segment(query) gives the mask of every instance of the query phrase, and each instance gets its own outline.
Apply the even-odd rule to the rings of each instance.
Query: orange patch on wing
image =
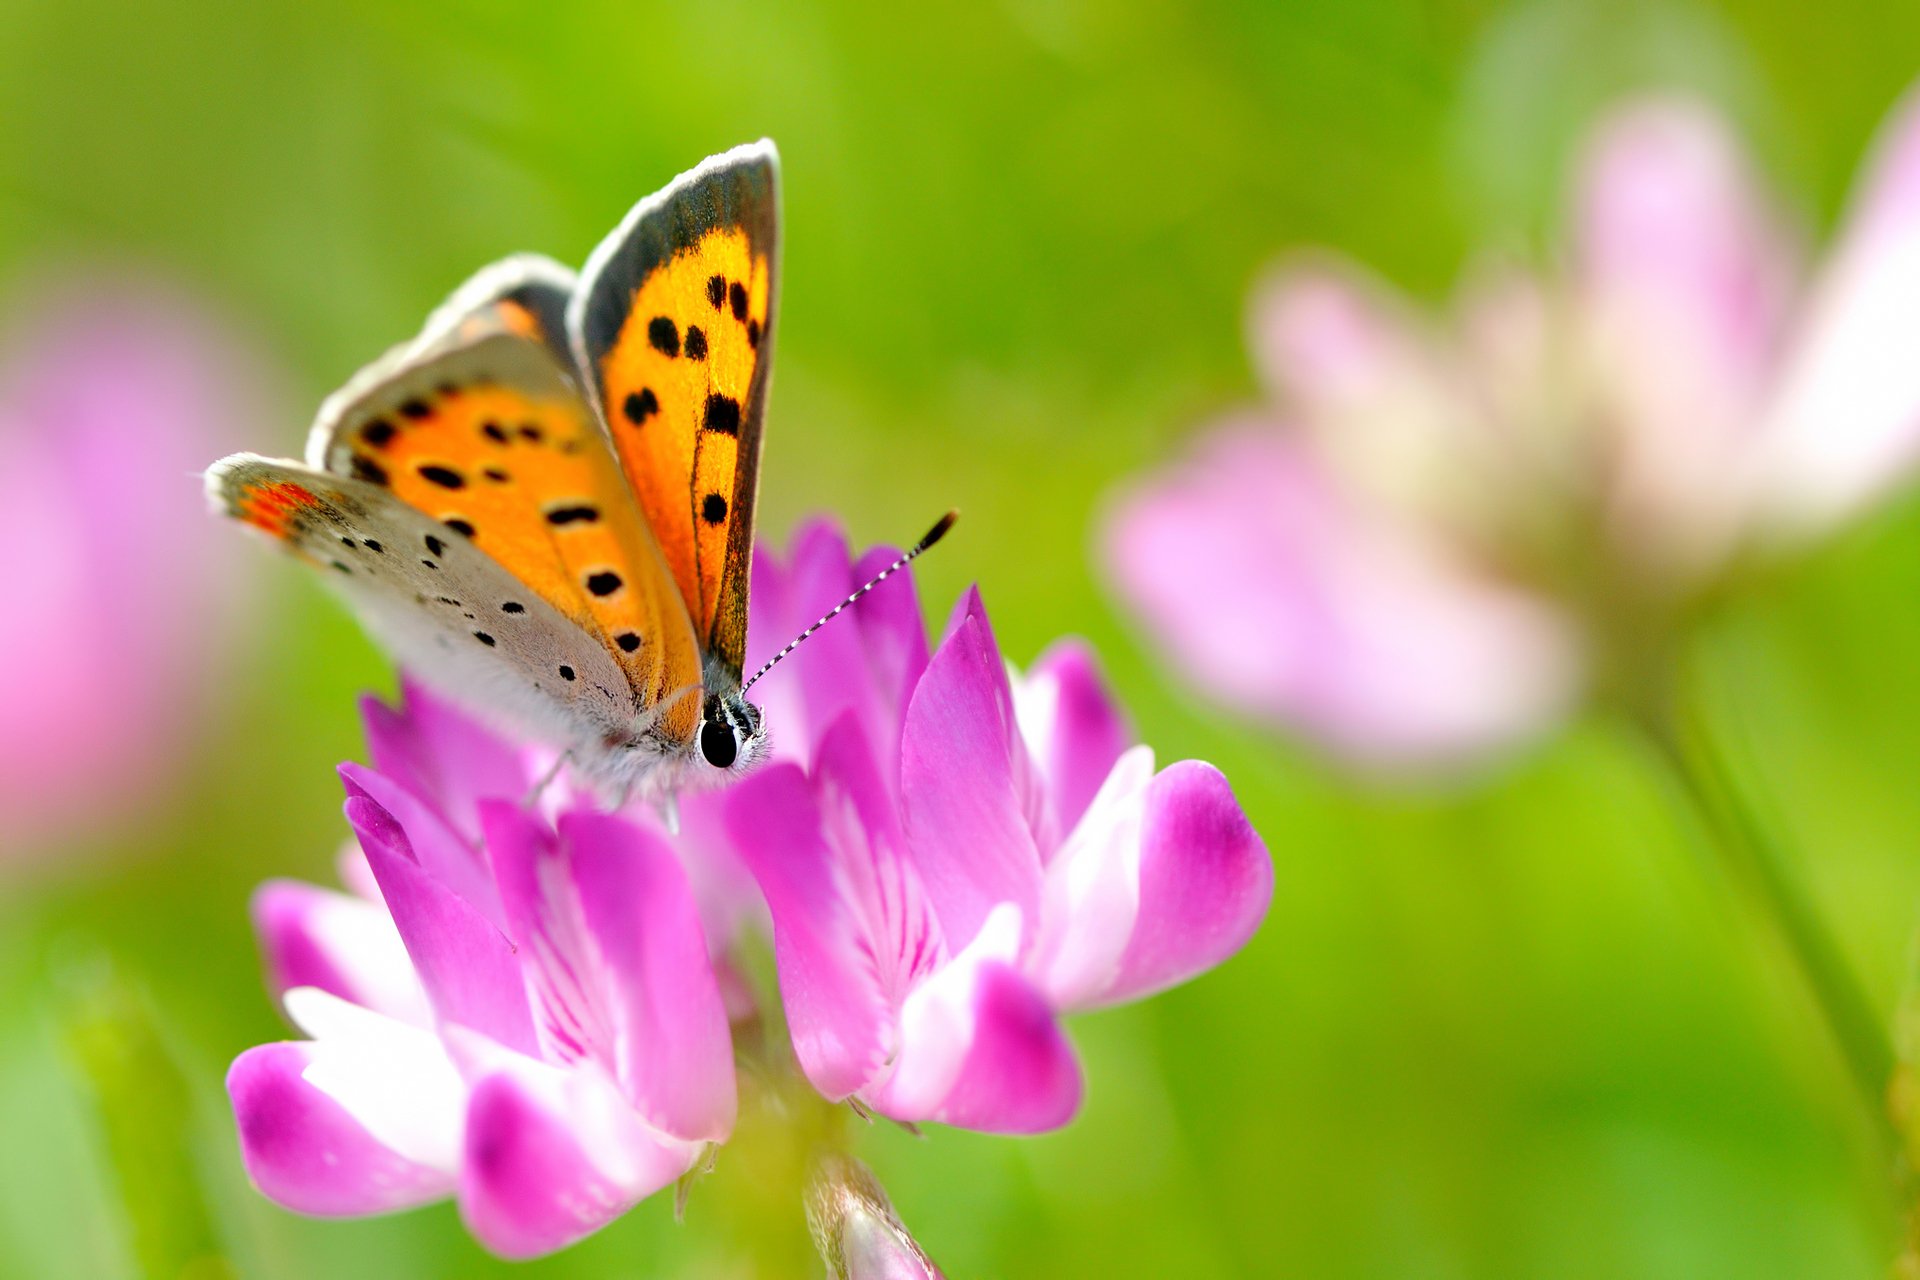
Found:
[[[599,368],[609,426],[623,464],[701,638],[710,637],[723,606],[722,589],[731,527],[753,495],[737,491],[739,438],[744,429],[768,318],[771,277],[768,255],[754,252],[744,229],[716,229],[648,275],[636,291],[625,323]]]
[[[347,436],[355,475],[385,485],[402,501],[449,528],[448,537],[465,536],[541,599],[601,639],[634,686],[656,700],[698,679],[698,658],[666,579],[620,473],[584,403],[572,396],[543,398],[514,386],[479,381],[463,386],[444,385],[355,426]],[[698,699],[685,699],[663,721],[668,732],[690,738],[698,718]]]
[[[297,511],[317,505],[318,500],[311,491],[296,483],[282,481],[248,486],[240,493],[236,506],[236,513],[240,519],[280,540],[286,540],[291,535],[291,518]]]

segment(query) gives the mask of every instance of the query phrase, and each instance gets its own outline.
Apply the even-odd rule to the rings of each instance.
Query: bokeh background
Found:
[[[1880,1154],[1795,975],[1714,872],[1647,761],[1612,726],[1592,720],[1464,790],[1369,786],[1181,691],[1133,635],[1090,569],[1090,525],[1106,490],[1254,389],[1242,335],[1246,286],[1273,255],[1303,242],[1339,247],[1418,295],[1439,298],[1477,246],[1538,246],[1583,122],[1621,91],[1655,84],[1704,92],[1742,125],[1767,175],[1816,235],[1830,228],[1870,131],[1920,68],[1920,7],[1863,0],[1178,2],[1171,0],[1018,0],[952,5],[315,4],[288,0],[0,0],[0,312],[28,332],[50,281],[166,281],[238,333],[271,390],[244,444],[296,454],[314,405],[484,260],[525,248],[577,262],[633,200],[714,150],[770,134],[785,157],[785,307],[760,506],[766,537],[826,509],[863,541],[908,539],[950,503],[967,515],[920,576],[936,617],[969,579],[981,582],[1004,647],[1022,661],[1062,632],[1090,636],[1161,759],[1201,756],[1224,767],[1274,853],[1279,887],[1266,926],[1241,958],[1165,998],[1076,1021],[1091,1091],[1076,1125],[1036,1141],[874,1129],[860,1145],[918,1236],[953,1275],[1869,1277],[1883,1275],[1899,1228]],[[264,554],[170,570],[245,575],[240,613],[153,619],[190,595],[108,610],[132,639],[160,623],[204,628],[211,671],[200,710],[161,743],[168,781],[124,807],[118,768],[93,779],[86,819],[9,851],[0,875],[0,1275],[135,1276],[159,1235],[208,1240],[246,1276],[747,1275],[767,1266],[753,1237],[796,1233],[727,1166],[697,1187],[682,1225],[663,1196],[572,1251],[517,1268],[486,1257],[445,1206],[385,1220],[325,1224],[278,1212],[245,1187],[218,1082],[240,1048],[285,1034],[263,988],[244,907],[266,875],[325,879],[343,830],[333,764],[362,752],[353,699],[392,676],[318,584]],[[1895,1008],[1920,898],[1920,499],[1902,501],[1716,621],[1698,655],[1722,689],[1748,784],[1805,857],[1802,872],[1883,1011]],[[0,549],[11,580],[48,551],[27,541]],[[15,597],[6,630],[53,625]],[[197,503],[191,476],[151,475]]]

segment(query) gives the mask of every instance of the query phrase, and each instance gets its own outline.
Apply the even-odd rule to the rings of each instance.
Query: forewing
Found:
[[[714,157],[639,204],[590,257],[567,317],[576,360],[705,650],[737,683],[744,658],[752,532],[777,288],[778,155],[764,140]]]
[[[687,613],[596,418],[553,349],[551,297],[490,296],[483,273],[462,297],[437,314],[420,340],[376,363],[323,406],[308,450],[314,468],[381,490],[433,523],[438,539],[464,541],[605,649],[644,712],[667,700],[657,728],[675,744],[692,741],[701,700],[681,695],[700,681],[699,652]]]

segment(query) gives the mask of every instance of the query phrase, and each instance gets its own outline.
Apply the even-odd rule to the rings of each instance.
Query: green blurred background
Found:
[[[1592,722],[1463,794],[1369,789],[1180,692],[1128,631],[1089,570],[1090,526],[1105,489],[1253,390],[1241,329],[1246,285],[1273,254],[1304,241],[1338,246],[1423,296],[1440,297],[1476,245],[1540,243],[1581,121],[1625,87],[1676,84],[1707,92],[1746,128],[1766,171],[1810,228],[1829,229],[1870,131],[1920,67],[1920,6],[1859,0],[1500,4],[1463,0],[1197,4],[1160,0],[1018,0],[958,5],[308,4],[290,0],[5,0],[0,3],[0,284],[103,263],[162,270],[211,298],[286,370],[286,417],[257,424],[255,448],[297,453],[311,406],[486,259],[527,248],[577,262],[632,201],[710,152],[765,133],[783,150],[787,231],[781,344],[763,477],[763,530],[777,539],[805,512],[836,511],[860,541],[906,539],[950,503],[967,518],[920,575],[932,613],[977,578],[1016,661],[1067,631],[1091,636],[1161,759],[1200,756],[1223,766],[1273,850],[1279,886],[1267,925],[1240,959],[1163,999],[1075,1021],[1091,1084],[1081,1120],[1037,1141],[874,1129],[860,1144],[916,1234],[953,1275],[1284,1275],[1346,1277],[1883,1276],[1899,1228],[1881,1155],[1794,975],[1711,869],[1632,744]],[[470,1244],[448,1206],[383,1220],[323,1223],[279,1213],[245,1188],[218,1080],[239,1049],[285,1034],[263,989],[244,904],[267,874],[326,879],[343,830],[333,764],[362,752],[354,694],[391,684],[385,664],[314,582],[261,554],[249,657],[229,671],[214,734],[179,743],[191,780],[131,833],[0,879],[0,1275],[82,1277],[136,1275],[131,1212],[220,1240],[242,1274],[287,1277],[745,1275],[765,1266],[750,1237],[798,1230],[722,1161],[676,1225],[667,1196],[557,1258],[510,1268]],[[1804,874],[1882,1010],[1894,1008],[1914,922],[1920,855],[1920,500],[1904,501],[1719,622],[1702,644],[1755,791],[1805,855]],[[103,1052],[86,1027],[120,1003],[149,1012],[152,1042]],[[101,1091],[146,1103],[145,1135],[109,1137],[94,1106]]]

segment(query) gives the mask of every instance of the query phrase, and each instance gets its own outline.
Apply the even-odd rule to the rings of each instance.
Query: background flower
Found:
[[[1186,460],[1135,485],[1109,515],[1104,551],[1110,578],[1192,683],[1239,710],[1300,729],[1351,761],[1395,767],[1459,764],[1537,734],[1564,715],[1588,685],[1661,653],[1675,622],[1741,551],[1821,532],[1899,481],[1920,444],[1920,382],[1900,345],[1920,296],[1920,106],[1904,105],[1890,119],[1829,259],[1802,300],[1795,246],[1724,123],[1701,104],[1662,97],[1621,106],[1599,123],[1579,162],[1564,270],[1543,278],[1502,263],[1471,276],[1440,333],[1360,270],[1333,259],[1296,262],[1260,287],[1252,311],[1252,347],[1273,406],[1216,428]]]
[[[199,303],[139,280],[111,282],[103,276],[94,281],[13,293],[14,316],[0,349],[0,545],[5,545],[13,623],[0,630],[0,850],[8,857],[47,852],[100,835],[156,799],[219,697],[223,667],[237,637],[236,598],[253,565],[213,529],[185,480],[210,454],[238,445],[262,404],[261,374]]]

